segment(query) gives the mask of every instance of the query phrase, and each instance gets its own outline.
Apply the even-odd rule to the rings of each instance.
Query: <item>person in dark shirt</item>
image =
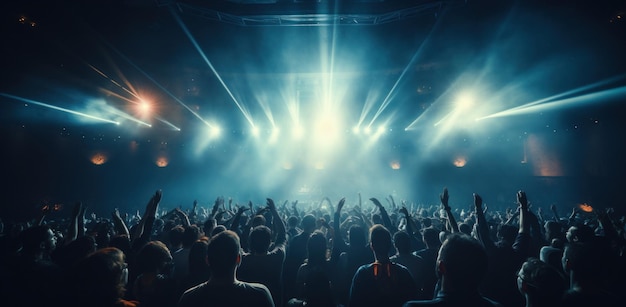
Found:
[[[437,261],[437,271],[440,277],[441,290],[437,294],[433,300],[410,301],[405,303],[403,307],[434,306],[438,306],[442,307],[455,306],[492,307],[502,305],[482,296],[479,291],[478,287],[485,276],[487,269],[488,260],[486,251],[479,241],[463,233],[454,233],[449,235],[443,243],[441,247]]]
[[[217,306],[221,306],[225,307],[230,306],[246,306],[275,307],[269,289],[264,284],[243,282],[236,279],[236,274],[237,268],[241,261],[239,237],[234,231],[226,230],[212,237],[207,248],[207,261],[209,265],[211,273],[209,280],[185,291],[178,302],[178,307]]]
[[[370,246],[375,258],[375,262],[359,267],[354,276],[350,290],[348,307],[371,306],[401,306],[406,301],[417,298],[419,291],[410,273],[407,268],[399,264],[391,262],[389,258],[389,253],[392,247],[391,233],[383,225],[377,224],[370,228]]]
[[[286,249],[286,228],[276,209],[275,205],[272,199],[268,199],[267,202],[269,210],[272,215],[272,220],[277,231],[273,249],[270,249],[272,233],[269,227],[262,225],[256,226],[251,232],[249,238],[250,253],[243,254],[240,266],[237,271],[237,278],[243,281],[261,283],[268,287],[274,300],[275,306],[282,306],[282,289],[283,285],[282,281],[283,267]]]

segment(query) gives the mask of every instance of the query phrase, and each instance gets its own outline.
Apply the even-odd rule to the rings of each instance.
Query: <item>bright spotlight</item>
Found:
[[[365,127],[363,131],[364,131],[364,133],[369,135],[371,132],[371,127],[367,126],[368,127]]]
[[[352,128],[352,130],[354,134],[359,134],[360,132],[360,127],[356,126]]]
[[[384,126],[379,126],[377,130],[377,133],[380,134],[384,133],[386,129],[386,127]]]
[[[293,137],[296,139],[301,139],[303,137],[304,133],[304,131],[302,127],[298,125],[293,128]]]
[[[260,131],[258,127],[254,126],[253,126],[251,130],[251,132],[254,137],[258,137],[260,133]]]
[[[151,105],[147,101],[143,100],[139,102],[139,110],[141,113],[142,114],[149,114],[151,111]]]
[[[216,138],[220,136],[221,132],[221,128],[217,126],[211,126],[209,132],[209,136],[212,138]]]
[[[458,96],[456,102],[456,106],[459,111],[464,110],[466,110],[472,107],[475,101],[473,95],[469,93],[462,93],[462,94]]]

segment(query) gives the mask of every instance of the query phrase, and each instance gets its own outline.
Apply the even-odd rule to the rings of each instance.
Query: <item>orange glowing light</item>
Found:
[[[592,206],[589,205],[585,203],[581,204],[579,204],[579,207],[582,211],[587,212],[593,212],[593,210]]]
[[[157,166],[162,168],[167,166],[169,162],[167,158],[165,157],[160,157],[156,160],[156,164]]]
[[[95,165],[101,165],[107,162],[108,159],[107,156],[102,153],[95,153],[92,157],[91,155],[90,161]]]
[[[467,162],[467,159],[465,157],[461,156],[458,156],[453,162],[453,163],[456,167],[460,168],[465,166]]]
[[[391,160],[390,166],[393,170],[397,170],[401,168],[400,162],[396,160],[392,161]]]

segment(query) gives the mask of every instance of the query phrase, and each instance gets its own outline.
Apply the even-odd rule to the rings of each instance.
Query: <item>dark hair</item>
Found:
[[[394,234],[393,241],[394,239],[394,244],[398,252],[402,254],[409,253],[411,252],[411,242],[410,235],[405,231],[399,231]]]
[[[207,259],[211,273],[218,276],[224,276],[232,273],[237,264],[237,258],[240,252],[240,241],[238,235],[234,232],[230,230],[226,230],[217,234],[211,238],[207,246]]]
[[[256,253],[262,253],[266,252],[269,248],[271,241],[271,230],[267,226],[261,225],[262,226],[257,226],[250,232],[249,239],[249,245],[251,252]]]
[[[156,272],[163,271],[167,274],[168,267],[172,261],[172,257],[170,251],[164,243],[160,241],[150,241],[140,248],[134,263],[136,263],[137,271],[140,274],[147,272]]]
[[[303,231],[307,232],[311,232],[315,229],[316,225],[316,220],[315,216],[311,214],[308,214],[304,216],[301,222],[301,224]]]
[[[75,284],[76,293],[78,293],[80,305],[101,306],[111,306],[120,299],[122,298],[125,292],[123,274],[125,267],[125,258],[122,251],[113,247],[106,247],[96,251],[79,261],[73,271],[74,278],[72,279]]]
[[[308,256],[307,260],[308,264],[320,264],[326,262],[327,243],[325,235],[320,231],[314,231],[309,237],[307,243],[307,252]]]
[[[376,253],[381,254],[387,254],[390,250],[392,246],[391,234],[387,228],[380,224],[376,224],[370,228],[370,241],[373,249]]]
[[[287,220],[287,222],[288,226],[293,227],[297,227],[299,223],[299,218],[297,216],[293,215],[291,215]]]
[[[194,224],[184,227],[184,231],[182,240],[183,246],[187,248],[191,246],[196,241],[200,238],[201,234],[200,228],[197,225]]]
[[[172,247],[173,246],[177,246],[181,244],[183,240],[185,229],[182,225],[176,225],[168,231],[169,240]]]
[[[517,276],[527,285],[526,292],[530,295],[544,302],[554,304],[559,303],[563,294],[566,289],[566,281],[563,275],[552,266],[534,257],[523,263]]]
[[[208,243],[206,240],[198,240],[191,246],[189,254],[189,272],[198,272],[205,271],[208,269],[206,261],[207,257],[207,253]],[[207,278],[209,277],[207,274]]]
[[[597,281],[607,277],[609,265],[615,260],[611,257],[613,254],[608,246],[605,242],[598,239],[596,239],[586,242],[574,242],[566,245],[562,259],[567,261],[567,266],[566,270],[571,270],[576,272],[577,278],[590,281]]]
[[[486,251],[480,242],[468,235],[459,233],[453,233],[447,236],[440,249],[438,259],[445,265],[445,276],[455,284],[462,286],[478,286],[484,277],[486,272],[488,263]]]
[[[365,233],[363,229],[364,228],[359,225],[352,225],[349,229],[349,236],[350,246],[355,247],[364,247],[367,242],[366,234]]]
[[[223,225],[217,225],[212,231],[210,235],[213,236],[223,231],[227,230],[227,228]]]
[[[441,244],[441,242],[439,238],[439,232],[441,232],[432,226],[430,226],[423,229],[422,236],[424,243],[430,248],[435,248]]]

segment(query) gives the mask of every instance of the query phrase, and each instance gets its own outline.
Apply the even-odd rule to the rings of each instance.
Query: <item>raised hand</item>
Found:
[[[369,200],[373,202],[376,207],[381,208],[382,208],[382,204],[380,202],[377,198],[370,198]]]
[[[450,208],[448,204],[449,198],[448,188],[444,188],[442,194],[440,194],[440,200],[442,205],[445,210],[449,210]]]
[[[272,211],[276,211],[276,207],[274,201],[270,198],[265,199],[267,200],[267,205],[268,209]]]
[[[474,204],[477,211],[480,210],[481,210],[482,204],[483,206],[483,201],[480,195],[476,193],[473,193],[474,200]]]
[[[405,216],[406,217],[410,216],[409,215],[407,208],[404,206],[402,206],[399,210],[399,212]]]
[[[517,201],[520,206],[520,209],[525,211],[528,210],[528,201],[526,195],[524,191],[521,190],[517,192]]]
[[[342,209],[345,203],[345,197],[340,199],[337,205],[337,212],[341,212]]]

